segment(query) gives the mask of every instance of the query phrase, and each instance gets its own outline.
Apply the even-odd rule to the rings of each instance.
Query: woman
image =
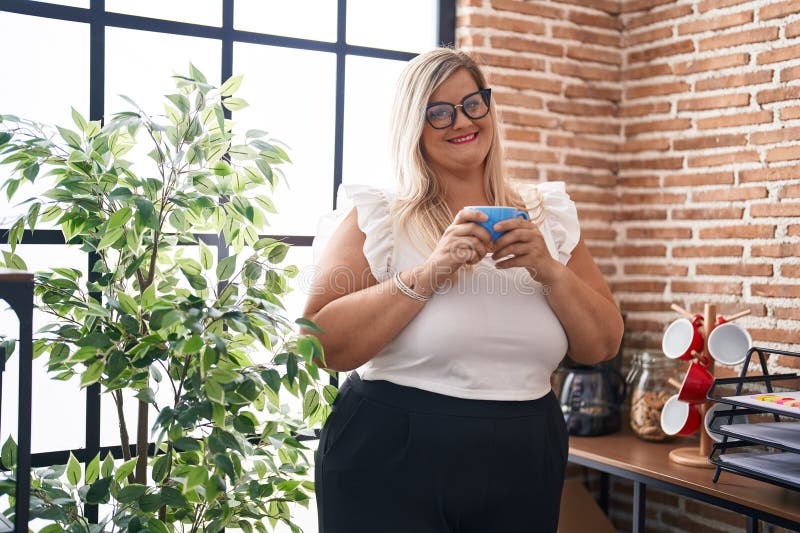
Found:
[[[344,186],[356,208],[323,223],[315,246],[325,245],[304,315],[325,330],[320,336],[328,369],[351,372],[323,429],[316,458],[316,483],[320,533],[467,533],[556,531],[567,449],[567,434],[558,403],[550,389],[549,378],[567,351],[574,360],[592,365],[616,354],[624,327],[614,300],[579,234],[576,211],[561,184],[547,183],[518,193],[505,181],[497,116],[483,74],[469,54],[451,49],[438,49],[413,59],[400,77],[392,118],[392,141],[398,193],[362,186]],[[484,213],[463,208],[470,205],[509,205],[530,210],[532,220],[507,219],[493,229],[507,232],[493,242],[488,231],[476,223],[487,220]]]

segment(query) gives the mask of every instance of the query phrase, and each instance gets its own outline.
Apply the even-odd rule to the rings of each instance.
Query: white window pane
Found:
[[[85,390],[80,389],[78,376],[68,381],[56,381],[47,371],[47,355],[33,360],[32,397],[32,413],[31,448],[33,453],[79,448],[84,447],[85,433]],[[58,266],[73,268],[83,271],[82,281],[86,281],[87,255],[74,246],[52,245],[22,245],[17,247],[17,252],[26,262],[29,269],[35,271],[47,270],[53,266],[53,257],[59,257]],[[0,441],[4,442],[9,434],[17,436],[19,397],[18,379],[19,344],[3,373],[2,409],[0,433]],[[0,300],[0,335],[16,339],[20,336],[16,316],[6,303]],[[38,338],[37,330],[45,325],[55,321],[53,316],[42,311],[35,310],[33,325],[34,337]],[[9,250],[4,244],[2,250]]]
[[[438,2],[434,0],[406,0],[402,2],[377,2],[373,0],[347,0],[347,11],[346,39],[348,44],[387,49],[415,52],[422,52],[433,48],[436,44],[438,21]]]
[[[292,164],[282,166],[289,188],[282,179],[275,192],[273,199],[279,213],[269,218],[270,226],[266,231],[271,234],[314,235],[318,218],[332,208],[335,106],[335,55],[329,53],[284,49],[266,46],[234,43],[234,74],[244,74],[243,84],[237,94],[251,105],[233,114],[236,132],[242,134],[249,129],[258,129],[269,132],[270,136],[287,144]]]
[[[167,1],[159,0],[138,0],[134,2],[127,0],[105,0],[106,11],[161,19],[182,22],[212,26],[222,26],[222,9],[221,0],[171,0]]]
[[[26,215],[31,204],[24,202],[32,198],[42,198],[41,194],[52,188],[55,182],[55,177],[45,175],[52,166],[47,165],[42,167],[34,184],[24,179],[15,194],[9,202],[5,189],[0,194],[0,228],[9,228],[20,217]],[[58,219],[36,224],[36,230],[45,229],[60,228],[57,223]],[[0,167],[0,183],[10,176],[11,166]],[[41,211],[43,212],[52,201],[47,199],[43,199],[43,204]],[[17,173],[15,179],[20,178]],[[28,226],[26,222],[26,230]]]
[[[346,63],[346,77],[343,166],[343,182],[348,183],[361,183],[390,188],[394,186],[395,180],[391,173],[391,163],[389,149],[389,126],[391,111],[397,80],[406,63],[399,61],[348,56]]]
[[[3,81],[0,85],[0,114],[10,114],[45,123],[53,123],[74,128],[69,107],[74,107],[84,115],[88,115],[89,105],[89,49],[90,37],[88,24],[57,20],[0,12],[0,34],[6,44],[14,43],[24,47],[24,53],[4,53],[0,59],[0,67],[3,73]],[[54,57],[54,45],[57,49],[59,60]],[[31,39],[32,35],[47,36],[41,38]]]
[[[176,93],[176,89],[173,74],[188,75],[190,62],[207,76],[209,82],[218,86],[220,82],[221,44],[216,40],[162,34],[151,32],[113,28],[107,28],[106,33],[106,89],[105,94],[106,116],[125,110],[134,110],[131,105],[118,95],[124,95],[130,98],[149,115],[163,115],[166,101],[164,95]],[[143,128],[137,133],[137,145],[124,158],[133,163],[132,170],[139,176],[157,175],[157,165],[147,154],[154,148]]]
[[[323,41],[332,42],[336,41],[337,27],[337,0],[295,0],[278,4],[274,2],[264,2],[264,0],[236,0],[234,7],[234,29],[254,32]]]
[[[124,95],[131,98],[143,109],[149,113],[163,114],[165,94],[171,94],[176,91],[173,74],[188,75],[190,62],[208,77],[209,82],[216,85],[220,84],[221,44],[218,40],[162,34],[153,32],[113,28],[106,28],[106,85],[105,100],[107,117],[112,113],[130,109],[130,105],[118,95]]]
[[[89,25],[87,24],[0,12],[0,34],[6,43],[25,43],[25,53],[8,53],[0,57],[0,69],[4,74],[3,83],[0,83],[0,114],[9,114],[43,123],[75,129],[71,115],[71,106],[88,118],[89,104]],[[23,200],[48,189],[52,181],[39,177],[34,186],[25,180],[10,203],[4,190],[0,196],[0,227],[8,227],[8,222],[27,212],[28,205],[16,206]],[[4,182],[9,176],[13,166],[1,166],[0,171],[0,182]],[[54,60],[54,44],[58,49],[58,55],[66,60]],[[43,35],[47,38],[31,39],[30,35]],[[40,177],[47,172],[43,167]]]

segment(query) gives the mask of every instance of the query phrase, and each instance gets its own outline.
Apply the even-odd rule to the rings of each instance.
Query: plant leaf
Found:
[[[91,385],[99,380],[105,368],[105,362],[102,360],[97,360],[86,369],[81,376],[80,385],[82,388]]]
[[[146,403],[156,405],[155,396],[154,392],[151,388],[147,387],[146,388],[140,389],[138,393],[134,396],[137,398]]]
[[[323,385],[323,397],[326,402],[330,405],[332,405],[337,397],[339,393],[338,389],[334,386],[329,384]]]
[[[153,312],[150,319],[150,326],[152,330],[159,330],[168,328],[180,320],[181,316],[180,312],[172,309],[160,309]]]
[[[138,305],[133,297],[125,293],[121,292],[117,292],[115,296],[119,302],[122,309],[127,313],[134,316],[138,314]]]
[[[130,484],[120,489],[116,497],[117,501],[125,504],[130,503],[142,497],[148,491],[148,486],[140,484]]]
[[[164,503],[172,507],[179,508],[188,507],[188,502],[181,492],[174,488],[168,486],[161,489],[161,497]]]
[[[205,84],[207,80],[203,73],[192,64],[190,62],[189,68],[190,76],[192,79]]]
[[[177,439],[173,443],[175,448],[181,451],[199,451],[202,449],[200,444],[198,440],[188,437],[182,437]]]
[[[171,460],[171,455],[162,455],[157,458],[153,464],[152,473],[152,479],[157,483],[161,483],[165,479],[170,466]]]
[[[197,335],[193,335],[188,339],[186,341],[181,348],[181,352],[187,354],[191,353],[195,353],[199,351],[203,348],[204,344],[203,338]]]
[[[131,190],[125,187],[116,187],[109,195],[109,200],[114,201],[119,201],[126,200],[131,198],[133,194],[132,194]]]
[[[167,527],[162,521],[156,518],[150,518],[147,522],[147,529],[152,533],[169,533],[170,530]]]
[[[80,150],[82,141],[80,136],[76,133],[71,130],[65,128],[57,127],[57,130],[68,146],[76,150]]]
[[[163,505],[161,495],[159,494],[146,494],[138,499],[138,505],[142,512],[147,513],[153,513],[157,511]],[[135,517],[134,520],[135,520],[139,517]],[[131,531],[130,526],[128,531]]]
[[[113,472],[114,465],[114,461],[113,457],[111,453],[107,453],[102,463],[101,469],[101,473],[102,477],[107,478],[112,476]]]
[[[225,396],[224,391],[222,387],[218,382],[211,380],[207,380],[205,383],[205,388],[207,397],[213,402],[224,405],[225,401]]]
[[[136,218],[146,227],[156,229],[158,222],[152,202],[145,198],[135,198],[134,202],[137,208]]]
[[[308,418],[318,409],[320,404],[319,399],[319,394],[316,389],[312,389],[314,388],[308,390],[304,396],[303,403],[303,418]]]
[[[85,478],[85,484],[92,484],[98,478],[99,474],[100,457],[99,453],[86,465]]]
[[[34,181],[39,172],[40,166],[36,163],[34,163],[29,166],[23,171],[23,177],[30,181]]]
[[[200,243],[200,262],[203,268],[207,270],[213,266],[213,256],[210,248],[201,242]]]
[[[289,245],[282,243],[278,243],[275,247],[271,249],[268,255],[268,260],[274,264],[278,264],[282,262],[285,258],[289,250]]]
[[[109,246],[114,243],[122,237],[124,229],[121,227],[116,227],[112,229],[110,229],[105,233],[104,233],[97,247],[98,251],[108,247]]]
[[[132,215],[132,210],[129,206],[125,206],[112,214],[108,222],[108,229],[116,228],[117,227],[122,226],[129,221]]]
[[[86,502],[92,504],[108,503],[110,494],[110,485],[113,480],[112,478],[104,478],[92,483],[86,495]]]
[[[308,319],[304,318],[299,318],[295,320],[297,324],[315,333],[324,333],[324,331],[312,321]]]
[[[141,304],[143,309],[148,310],[152,308],[155,303],[156,299],[155,292],[155,285],[150,285],[142,294]]]
[[[236,482],[236,475],[234,469],[233,463],[228,455],[219,453],[214,456],[214,461],[217,467],[223,472],[230,478],[232,482]]]
[[[116,482],[120,482],[133,472],[135,468],[138,458],[133,458],[119,466],[115,474],[114,478]]]
[[[170,94],[165,97],[172,102],[181,113],[187,113],[190,107],[189,100],[184,95],[178,94]]]
[[[87,123],[86,119],[73,107],[71,110],[72,117],[74,122],[79,129],[79,130],[84,132],[86,131]]]
[[[191,468],[188,472],[182,491],[185,494],[197,487],[205,484],[208,477],[208,473],[205,467],[201,466],[197,466]]]
[[[66,471],[68,480],[71,485],[77,486],[80,481],[81,477],[81,469],[80,464],[71,452],[67,463],[67,467]]]
[[[236,255],[232,255],[225,258],[220,261],[217,267],[216,272],[218,280],[222,281],[227,280],[234,274],[236,267]]]
[[[220,89],[220,96],[227,97],[233,95],[239,88],[242,82],[243,76],[239,75],[240,76],[233,76],[231,77],[223,83]]]
[[[12,436],[9,436],[4,444],[0,453],[0,459],[4,467],[12,471],[16,469],[17,463],[17,446]]]
[[[230,97],[223,100],[222,103],[224,107],[231,111],[238,111],[248,107],[249,104],[244,100],[240,98]]]

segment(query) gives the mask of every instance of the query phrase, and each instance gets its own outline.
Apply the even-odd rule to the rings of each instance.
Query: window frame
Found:
[[[247,43],[303,50],[328,52],[336,54],[336,99],[332,193],[333,202],[332,209],[336,207],[336,193],[342,181],[344,137],[345,77],[346,57],[353,56],[392,60],[408,61],[418,54],[411,52],[351,45],[346,42],[347,0],[337,0],[337,37],[335,42],[295,38],[234,29],[234,0],[221,0],[222,26],[210,26],[105,11],[105,0],[90,0],[89,9],[29,0],[4,0],[0,5],[0,12],[5,12],[88,24],[90,33],[89,60],[89,120],[102,120],[105,109],[105,28],[120,28],[186,36],[214,39],[221,44],[221,79],[225,80],[233,75],[234,43]],[[87,389],[85,446],[81,449],[63,450],[32,454],[32,467],[39,467],[65,463],[72,452],[80,462],[88,461],[100,452],[110,452],[117,457],[121,456],[121,446],[100,446],[100,385],[96,383]],[[442,45],[453,45],[455,41],[456,0],[438,0],[438,29],[436,42]],[[22,238],[22,244],[66,244],[60,230],[39,229],[34,234],[26,230]],[[282,240],[291,245],[304,247],[311,246],[314,235],[261,235]],[[220,241],[217,235],[197,235],[207,244],[218,248],[218,260],[228,256],[228,249],[218,246]],[[9,227],[0,227],[0,244],[7,244]],[[86,516],[94,523],[97,519],[97,507],[89,506]],[[97,258],[87,253],[87,265],[91,265]],[[151,443],[150,454],[155,451]]]

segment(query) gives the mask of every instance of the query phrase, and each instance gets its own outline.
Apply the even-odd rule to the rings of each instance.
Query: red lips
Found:
[[[475,141],[480,133],[478,132],[473,132],[473,133],[456,137],[446,141],[452,144],[464,144]]]

